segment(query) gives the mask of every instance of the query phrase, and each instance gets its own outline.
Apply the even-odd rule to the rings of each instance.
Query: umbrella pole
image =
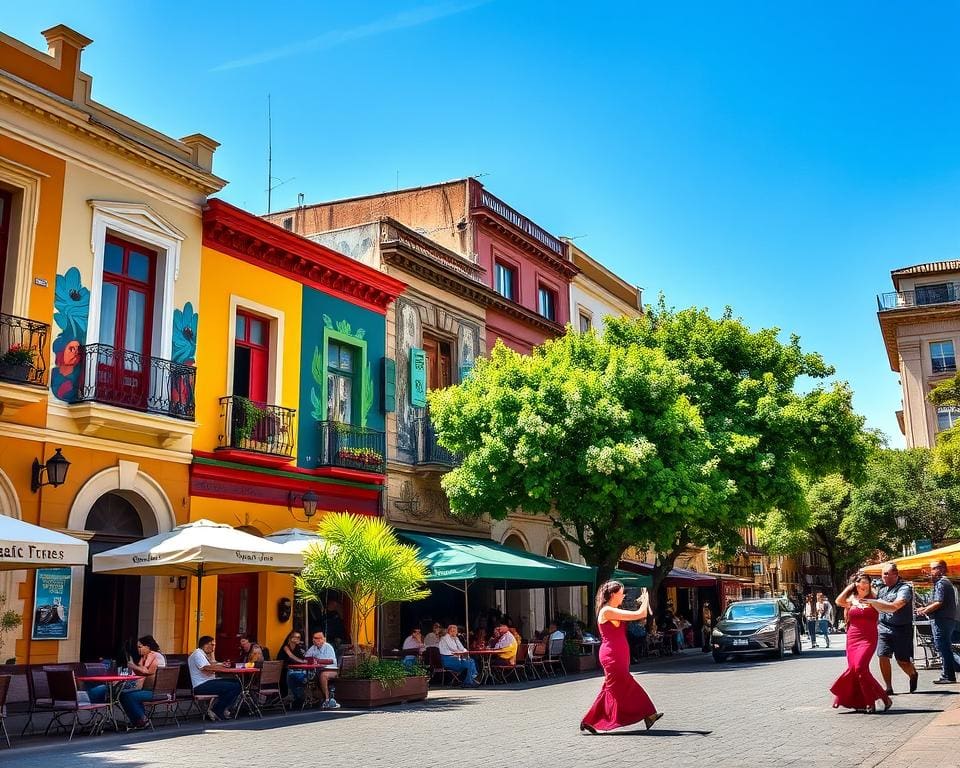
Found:
[[[469,610],[468,581],[464,580],[465,613],[465,635],[467,640],[468,648],[470,643],[469,628]]]
[[[197,597],[196,620],[197,637],[198,647],[199,647],[201,613],[201,607],[203,568],[203,564],[201,563],[198,570],[197,577],[198,586],[197,587]]]

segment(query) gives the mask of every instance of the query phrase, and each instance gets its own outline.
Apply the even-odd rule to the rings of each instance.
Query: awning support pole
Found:
[[[469,607],[468,586],[468,582],[465,578],[464,583],[465,612],[465,631],[467,643],[467,647],[469,648],[470,641],[469,630]]]
[[[198,584],[197,589],[196,629],[197,643],[197,647],[199,647],[201,612],[202,583],[204,567],[204,565],[201,561],[198,568],[197,577]]]

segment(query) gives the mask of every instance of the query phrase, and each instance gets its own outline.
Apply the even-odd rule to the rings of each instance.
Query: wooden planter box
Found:
[[[584,672],[594,670],[598,668],[597,653],[591,653],[586,655],[563,655],[562,660],[564,667],[568,673]]]
[[[334,681],[336,701],[345,706],[370,708],[384,705],[423,700],[427,698],[429,678],[424,676],[408,677],[401,685],[385,689],[379,681],[373,680],[338,678]]]

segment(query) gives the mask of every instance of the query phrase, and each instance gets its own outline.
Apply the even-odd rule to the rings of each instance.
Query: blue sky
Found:
[[[231,182],[221,196],[258,213],[266,209],[266,94],[273,102],[275,209],[294,205],[300,191],[309,202],[480,174],[490,190],[557,235],[579,236],[577,244],[655,298],[660,290],[675,307],[698,304],[719,313],[727,303],[753,327],[775,326],[800,335],[805,348],[821,352],[854,387],[856,408],[901,445],[894,415],[901,398],[896,374],[889,370],[876,319],[875,293],[892,290],[889,273],[893,267],[957,257],[960,196],[960,75],[955,54],[960,25],[958,4],[806,3],[576,3],[511,0],[397,0],[357,3],[17,3],[0,14],[1,30],[41,48],[40,29],[63,22],[96,40],[83,56],[98,100],[176,137],[202,131],[221,142],[214,169]]]

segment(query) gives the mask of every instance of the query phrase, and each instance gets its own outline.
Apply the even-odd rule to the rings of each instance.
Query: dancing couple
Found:
[[[657,711],[649,697],[630,672],[630,652],[626,629],[626,622],[645,620],[649,612],[649,598],[646,588],[642,589],[637,610],[626,610],[620,607],[625,597],[623,584],[617,581],[608,581],[599,588],[596,598],[597,622],[602,641],[598,657],[604,671],[604,682],[599,694],[588,712],[581,721],[580,730],[594,734],[643,721],[648,730],[663,714]]]

